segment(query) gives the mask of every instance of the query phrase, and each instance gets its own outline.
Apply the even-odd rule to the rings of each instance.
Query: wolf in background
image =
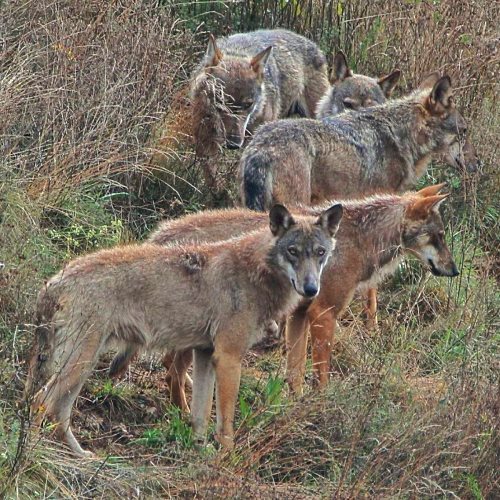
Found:
[[[321,274],[335,245],[334,237],[342,215],[342,207],[338,204],[324,211],[317,217],[294,217],[281,205],[274,206],[269,215],[269,227],[225,242],[181,247],[167,247],[154,244],[125,246],[98,252],[73,260],[41,289],[37,303],[37,324],[35,345],[26,386],[26,395],[32,394],[41,385],[32,402],[32,412],[39,412],[38,421],[45,413],[57,422],[57,433],[76,455],[87,456],[74,436],[70,426],[72,407],[83,385],[97,363],[99,356],[114,344],[148,350],[195,350],[192,421],[196,438],[204,438],[211,412],[214,384],[216,379],[217,439],[223,446],[231,447],[233,443],[233,419],[239,385],[242,359],[247,350],[262,336],[261,325],[294,309],[302,296],[312,298],[319,293]]]
[[[316,380],[321,387],[327,383],[336,322],[351,301],[355,293],[378,284],[387,276],[395,272],[402,257],[406,254],[414,255],[436,276],[457,276],[458,271],[444,239],[444,226],[438,211],[439,205],[448,196],[439,194],[445,184],[440,184],[400,195],[387,194],[365,199],[342,202],[344,215],[336,237],[336,249],[323,274],[321,292],[313,301],[304,301],[289,319],[286,336],[287,340],[287,378],[292,390],[301,393],[305,369],[308,325],[311,330],[313,366]],[[237,236],[263,226],[266,222],[266,214],[243,209],[209,211],[190,215],[179,219],[162,223],[147,241],[162,245],[195,241],[220,241],[231,235]],[[184,388],[186,372],[191,362],[191,350],[165,355],[164,365],[169,369],[169,382],[173,402],[185,410],[188,409]],[[136,353],[132,351],[123,351],[116,356],[112,366],[116,373],[123,372]],[[323,207],[301,207],[296,208],[296,214],[321,214]]]
[[[467,124],[455,106],[450,78],[434,74],[425,79],[417,91],[402,99],[388,101],[384,104],[322,120],[279,120],[261,127],[242,155],[239,168],[240,191],[244,205],[255,210],[266,210],[274,202],[301,204],[318,203],[332,197],[345,198],[370,194],[382,191],[401,191],[412,187],[423,174],[432,157],[448,153],[466,134]]]
[[[247,132],[251,133],[261,124],[296,113],[309,117],[313,117],[319,101],[329,88],[326,59],[315,43],[300,35],[286,30],[276,29],[236,34],[216,40],[211,34],[205,57],[194,74],[191,93],[195,118],[194,134],[197,153],[202,156],[215,154],[222,145],[232,148],[242,148]]]
[[[392,72],[388,75],[377,79],[363,75],[353,73],[348,65],[346,57],[342,51],[339,51],[334,58],[333,67],[330,75],[331,87],[329,91],[323,96],[318,105],[316,112],[316,118],[320,119],[339,114],[347,110],[357,110],[368,107],[385,103],[387,98],[391,96],[393,90],[400,78],[401,71],[397,69]]]

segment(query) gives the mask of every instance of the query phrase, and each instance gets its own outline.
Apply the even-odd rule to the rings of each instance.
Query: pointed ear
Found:
[[[427,89],[432,89],[433,87],[439,79],[440,78],[439,71],[438,73],[437,71],[430,74],[426,75],[418,86],[418,89],[422,90]]]
[[[270,229],[273,235],[280,236],[286,232],[295,222],[292,216],[288,210],[283,205],[275,204],[271,209],[269,215],[270,225]]]
[[[427,197],[437,195],[443,188],[447,186],[447,185],[446,181],[442,183],[426,187],[420,190],[416,193],[419,196],[424,198]]]
[[[449,195],[449,193],[446,194],[430,196],[423,198],[417,198],[407,209],[406,213],[406,217],[413,220],[419,220],[426,219],[429,215],[432,210],[437,211],[440,205]]]
[[[386,97],[389,98],[397,83],[401,75],[401,70],[397,69],[390,74],[380,78],[377,83],[378,83]]]
[[[223,54],[217,46],[216,41],[214,35],[210,33],[209,40],[205,57],[205,67],[217,66],[223,58]]]
[[[267,61],[272,51],[273,46],[270,46],[265,49],[252,58],[250,64],[255,73],[262,74],[264,70]]]
[[[334,59],[333,66],[330,77],[331,83],[340,82],[348,77],[352,76],[352,72],[349,68],[345,54],[341,51],[338,51]]]
[[[341,204],[336,204],[331,207],[322,213],[318,219],[316,224],[321,226],[324,230],[328,231],[331,237],[335,236],[339,227],[340,222],[342,218],[343,212],[343,208]]]
[[[444,76],[438,80],[433,87],[429,97],[429,103],[431,110],[437,112],[441,112],[447,109],[450,105],[452,101],[453,90],[451,80],[449,76]]]

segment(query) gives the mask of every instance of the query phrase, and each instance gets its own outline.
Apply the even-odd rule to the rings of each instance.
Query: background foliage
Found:
[[[500,122],[498,111],[499,4],[485,0],[393,0],[281,0],[193,2],[130,0],[4,1],[0,3],[0,100],[3,109],[0,118],[0,261],[5,266],[0,272],[0,491],[9,498],[208,496],[281,498],[382,496],[492,498],[498,495],[498,350],[499,176],[497,171]],[[462,275],[454,281],[429,277],[419,266],[409,261],[382,290],[380,332],[370,337],[361,326],[360,307],[355,303],[344,319],[335,354],[336,373],[327,392],[292,402],[284,389],[282,357],[278,351],[248,357],[240,398],[238,445],[236,452],[215,454],[215,447],[194,451],[187,419],[170,407],[158,359],[145,358],[133,366],[125,380],[113,385],[100,370],[81,395],[75,417],[76,430],[86,445],[100,452],[101,462],[75,461],[50,440],[50,428],[35,442],[26,443],[25,408],[19,402],[32,332],[31,322],[36,293],[43,281],[70,259],[83,252],[142,238],[160,219],[198,210],[213,203],[191,144],[187,91],[189,75],[205,48],[208,30],[220,35],[264,27],[288,27],[317,41],[330,59],[338,48],[344,49],[354,70],[377,77],[398,66],[403,72],[400,95],[416,86],[424,74],[437,70],[452,75],[460,107],[468,119],[470,135],[484,164],[473,174],[434,164],[421,184],[447,179],[453,195],[445,210],[449,239]],[[220,183],[235,202],[234,170],[239,154],[226,151],[220,158]]]

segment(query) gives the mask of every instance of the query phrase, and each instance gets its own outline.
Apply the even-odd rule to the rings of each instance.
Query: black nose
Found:
[[[240,142],[234,142],[233,140],[229,140],[229,138],[226,142],[226,147],[229,149],[233,150],[240,149]]]
[[[307,297],[312,297],[316,296],[318,292],[318,288],[316,284],[312,283],[308,283],[304,285],[304,292]]]
[[[460,273],[457,268],[455,264],[456,263],[453,263],[451,272],[450,276],[453,277],[455,277],[459,275]]]

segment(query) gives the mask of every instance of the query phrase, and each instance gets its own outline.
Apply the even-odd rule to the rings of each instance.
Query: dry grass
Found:
[[[12,498],[179,497],[294,498],[425,497],[495,498],[499,492],[498,459],[498,278],[499,191],[498,152],[499,5],[489,1],[317,1],[163,2],[163,7],[146,0],[33,1],[1,3],[0,100],[0,138],[4,153],[0,161],[0,262],[5,264],[0,274],[0,494]],[[79,400],[75,421],[83,441],[100,452],[101,460],[85,462],[70,459],[45,429],[38,441],[26,442],[25,408],[16,404],[21,394],[35,295],[43,280],[76,254],[143,236],[159,218],[176,216],[211,205],[236,202],[235,169],[239,153],[223,152],[210,167],[217,171],[215,190],[207,187],[192,142],[192,115],[187,97],[188,77],[204,48],[208,29],[218,34],[274,26],[289,27],[318,41],[329,56],[341,47],[358,72],[380,76],[396,66],[403,70],[402,92],[414,87],[423,75],[434,69],[450,73],[458,90],[458,101],[470,124],[470,133],[484,166],[471,175],[434,166],[423,181],[448,180],[453,197],[445,213],[450,241],[462,275],[454,281],[430,278],[417,266],[409,263],[381,290],[380,334],[371,336],[363,330],[359,306],[355,302],[343,321],[334,362],[338,372],[327,392],[294,402],[281,389],[282,359],[277,352],[248,359],[244,380],[236,452],[216,454],[212,445],[200,452],[191,448],[186,422],[170,410],[158,361],[144,360],[119,384],[111,387],[99,372]]]

